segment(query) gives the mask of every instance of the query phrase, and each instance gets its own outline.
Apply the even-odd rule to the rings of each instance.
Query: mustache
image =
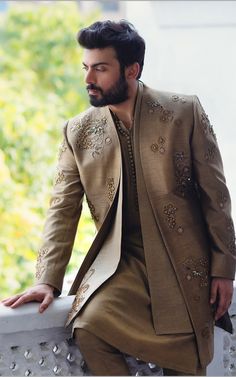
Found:
[[[87,90],[97,90],[101,92],[102,94],[102,89],[94,84],[88,84],[86,87]]]

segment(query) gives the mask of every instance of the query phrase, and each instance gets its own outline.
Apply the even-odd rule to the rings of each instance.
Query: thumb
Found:
[[[39,312],[42,313],[46,310],[53,300],[54,296],[49,293],[46,295],[45,295],[44,299],[40,305],[39,308]]]
[[[217,296],[217,285],[214,281],[213,279],[211,286],[210,300],[210,304],[214,304],[216,302]]]

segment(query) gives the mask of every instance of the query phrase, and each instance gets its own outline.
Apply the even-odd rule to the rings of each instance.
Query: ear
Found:
[[[126,79],[136,79],[138,75],[140,70],[140,66],[139,63],[135,62],[135,63],[127,67],[126,67],[125,71]]]

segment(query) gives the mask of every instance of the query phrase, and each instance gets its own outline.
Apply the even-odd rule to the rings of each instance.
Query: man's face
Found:
[[[83,67],[86,72],[85,81],[86,83],[91,105],[98,107],[122,103],[128,99],[128,85],[124,73],[121,73],[119,61],[117,60],[115,51],[111,46],[103,49],[85,49],[84,52]]]

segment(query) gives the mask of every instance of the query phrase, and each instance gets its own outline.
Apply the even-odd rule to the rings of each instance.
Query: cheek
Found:
[[[114,86],[117,82],[119,79],[119,75],[113,75],[115,74],[111,75],[105,75],[102,77],[98,78],[99,87],[100,86],[101,86],[103,90],[108,90]]]

